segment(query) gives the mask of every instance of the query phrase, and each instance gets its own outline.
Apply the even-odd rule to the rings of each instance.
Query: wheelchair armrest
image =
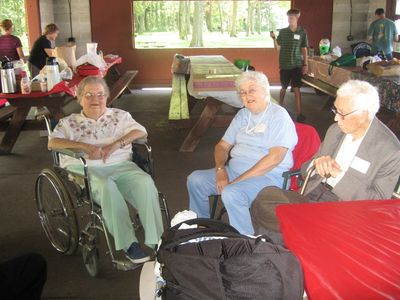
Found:
[[[137,139],[133,141],[133,144],[141,144],[139,145],[147,144],[148,141],[147,138],[139,138],[141,139]]]
[[[297,170],[292,170],[286,171],[282,173],[282,178],[283,176],[284,180],[282,188],[284,189],[288,189],[290,185],[289,182],[292,177],[296,176],[301,175],[301,170],[299,169]]]
[[[133,140],[132,146],[139,145],[143,145],[146,149],[148,153],[151,153],[152,149],[149,143],[148,142],[147,138],[143,138],[139,139],[138,139],[134,141]]]
[[[63,149],[52,149],[52,151],[69,156],[73,158],[78,159],[84,158],[85,153],[84,152],[83,150],[77,149],[72,149],[67,148]]]

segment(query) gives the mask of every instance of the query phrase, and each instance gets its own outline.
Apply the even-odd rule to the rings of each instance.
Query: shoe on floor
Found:
[[[150,256],[145,253],[140,246],[140,244],[134,241],[126,252],[126,257],[131,261],[134,263],[138,263],[137,264],[146,262],[150,260]]]
[[[304,115],[300,114],[298,114],[296,120],[297,122],[302,123],[305,121],[306,117]]]

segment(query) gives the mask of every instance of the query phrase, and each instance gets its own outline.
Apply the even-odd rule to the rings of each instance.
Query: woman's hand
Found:
[[[320,175],[321,177],[325,177],[327,178],[331,176],[334,178],[338,176],[341,171],[342,171],[340,166],[332,157],[328,156],[322,156],[314,160],[315,169],[316,173]]]
[[[229,180],[228,175],[225,169],[221,169],[216,171],[216,187],[219,195],[222,191],[225,186],[229,184]]]
[[[94,145],[87,144],[85,148],[85,152],[88,154],[89,158],[89,159],[94,160],[102,159],[103,157],[103,151],[101,147]]]
[[[119,143],[115,142],[103,147],[102,150],[102,157],[104,164],[106,161],[111,155],[114,152],[120,147]]]

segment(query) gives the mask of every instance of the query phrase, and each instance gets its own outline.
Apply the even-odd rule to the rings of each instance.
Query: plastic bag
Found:
[[[64,80],[72,80],[73,74],[72,70],[70,70],[72,69],[68,67],[66,68],[60,72],[61,79]]]
[[[74,45],[72,46],[66,46],[56,47],[55,49],[56,57],[63,59],[70,68],[75,68],[77,63],[76,58],[75,51],[76,53],[76,46]]]
[[[342,56],[342,52],[340,47],[338,46],[337,46],[333,48],[332,52],[335,56],[340,57]]]
[[[106,67],[106,63],[103,58],[99,55],[95,54],[85,54],[78,59],[76,63],[76,66],[79,66],[85,64],[89,64],[94,66],[100,69],[102,69]]]

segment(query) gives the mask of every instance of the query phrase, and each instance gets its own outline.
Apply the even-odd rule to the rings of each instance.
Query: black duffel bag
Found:
[[[186,299],[206,300],[211,299],[247,299],[251,300],[280,299],[302,299],[304,290],[303,285],[303,275],[298,259],[287,249],[274,243],[266,236],[254,238],[239,234],[234,228],[229,225],[219,221],[208,219],[194,219],[183,222],[189,225],[197,224],[199,228],[179,229],[181,223],[166,230],[162,236],[162,242],[157,252],[157,259],[161,265],[161,274],[166,283],[161,290],[162,299],[169,299],[173,300]]]

